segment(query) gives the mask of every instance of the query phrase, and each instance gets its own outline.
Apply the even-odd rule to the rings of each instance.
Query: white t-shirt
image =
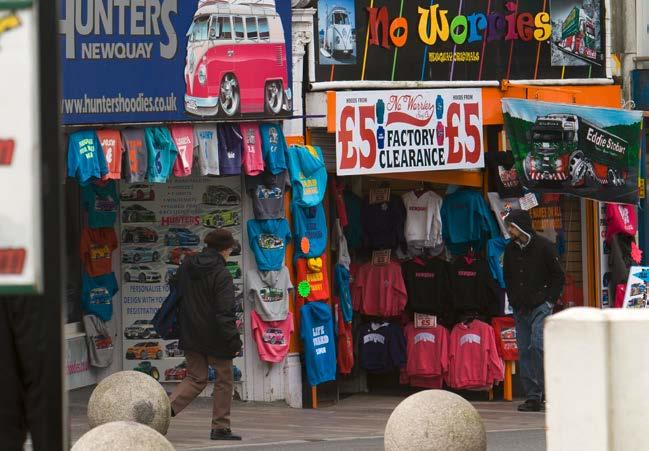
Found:
[[[407,213],[405,228],[405,238],[409,245],[420,247],[438,247],[442,242],[442,231],[441,216],[440,212],[442,203],[442,198],[432,191],[426,191],[418,197],[413,190],[401,196]]]
[[[197,159],[201,175],[219,175],[220,173],[218,150],[218,139],[217,128],[215,124],[207,125],[194,125],[194,134],[195,158]]]
[[[288,315],[289,291],[293,289],[288,270],[286,266],[278,271],[265,271],[251,270],[247,272],[247,285],[250,299],[254,306],[255,311],[263,321],[282,321],[286,319]]]

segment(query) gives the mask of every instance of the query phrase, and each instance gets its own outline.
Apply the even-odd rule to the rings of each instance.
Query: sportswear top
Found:
[[[220,175],[218,148],[218,136],[216,124],[198,124],[194,126],[194,145],[196,150],[196,154],[201,175]]]
[[[110,180],[105,183],[101,184],[92,183],[81,187],[81,202],[88,215],[88,223],[89,227],[94,228],[113,227],[117,216],[119,200],[115,181]]]
[[[103,129],[97,131],[97,136],[100,142],[106,161],[109,173],[104,178],[120,180],[121,176],[122,159],[123,147],[120,132],[116,130]]]
[[[112,253],[117,247],[117,238],[114,230],[111,226],[106,228],[100,228],[96,229],[84,228],[81,235],[80,246],[81,261],[87,274],[94,277],[104,275],[112,272]]]
[[[247,228],[249,244],[254,254],[259,271],[279,271],[284,265],[286,243],[291,239],[291,235],[288,223],[285,219],[272,219],[270,220],[249,220],[247,223]]]
[[[246,177],[246,187],[252,199],[253,212],[256,219],[277,219],[285,217],[284,193],[290,183],[287,170],[275,175],[267,171],[259,175]]]
[[[261,144],[261,137],[258,124],[254,123],[241,123],[239,126],[243,139],[242,162],[246,175],[253,176],[259,175],[263,172],[265,167]]]
[[[173,169],[174,176],[183,177],[191,175],[193,162],[194,143],[193,134],[193,129],[191,125],[172,125],[170,130],[177,149],[178,153]]]
[[[263,321],[280,321],[286,319],[288,312],[289,297],[293,287],[287,267],[283,266],[281,270],[277,271],[265,271],[249,270],[246,276],[247,287],[249,291],[249,296],[254,305],[255,310]]]
[[[243,138],[237,124],[220,124],[217,128],[218,132],[219,162],[221,175],[237,175],[241,173]]]
[[[372,322],[361,326],[358,343],[360,367],[368,371],[374,373],[381,373],[389,371],[393,369],[403,367],[406,362],[406,348],[405,339],[402,331],[398,324],[389,322],[377,323]]]
[[[118,290],[117,280],[114,273],[105,274],[97,277],[92,277],[84,272],[82,276],[82,294],[81,298],[83,311],[95,315],[104,321],[109,321],[112,316],[112,298]]]
[[[128,183],[136,183],[145,181],[148,165],[148,156],[145,141],[145,134],[143,129],[127,128],[122,131],[122,141],[125,148],[123,155],[123,159],[122,170],[125,178]]]
[[[282,320],[272,321],[264,321],[256,311],[251,311],[251,319],[253,334],[257,347],[260,360],[267,362],[274,363],[282,362],[288,353],[290,342],[290,337],[293,331],[293,318],[291,313],[287,313],[287,317]]]
[[[504,251],[506,246],[510,240],[502,237],[498,237],[489,240],[487,244],[487,252],[489,267],[493,278],[497,280],[500,287],[502,288],[506,288],[503,272],[503,267]]]
[[[331,309],[328,304],[320,302],[310,302],[300,308],[300,335],[304,344],[304,356],[308,383],[312,386],[336,379],[336,353],[334,335],[334,327]]]
[[[145,129],[145,138],[148,154],[148,181],[155,183],[165,183],[171,174],[178,153],[174,142],[169,131],[166,127],[150,127]]]
[[[303,207],[291,202],[291,209],[293,217],[295,246],[295,257],[319,257],[326,249],[328,233],[326,219],[324,209],[322,203],[312,207]],[[303,241],[306,246],[306,252],[304,252],[303,245]]]
[[[440,213],[442,202],[442,198],[432,191],[428,191],[424,192],[419,195],[414,191],[410,191],[402,196],[402,200],[406,211],[405,232],[405,238],[408,244],[417,247],[436,247],[442,244],[442,227]]]
[[[281,126],[271,123],[261,123],[259,126],[262,142],[262,149],[264,162],[267,170],[274,174],[277,174],[287,169],[287,164],[285,155],[287,148],[286,143]]]
[[[314,206],[322,202],[327,188],[327,173],[320,147],[292,145],[287,152],[289,171],[293,194],[293,202],[301,206]]]
[[[76,177],[82,185],[101,178],[108,174],[108,169],[106,159],[100,143],[94,131],[78,131],[69,135],[67,166],[69,177]]]

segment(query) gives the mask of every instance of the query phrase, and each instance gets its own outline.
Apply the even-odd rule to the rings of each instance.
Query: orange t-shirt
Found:
[[[100,228],[94,229],[88,228],[84,228],[81,238],[80,247],[81,259],[84,265],[86,273],[92,277],[108,274],[112,272],[112,253],[117,247],[117,238],[113,228]]]
[[[305,299],[308,301],[327,301],[330,297],[329,283],[327,271],[326,251],[320,258],[322,263],[320,271],[314,271],[310,269],[307,263],[309,259],[303,258],[298,258],[296,263],[297,277],[297,284],[303,281],[309,282],[311,290],[309,295]],[[301,296],[298,293],[298,302]]]
[[[102,178],[106,179],[114,179],[119,180],[121,176],[122,157],[123,147],[120,132],[116,130],[106,129],[96,131],[96,134],[101,144],[106,160],[109,173]]]

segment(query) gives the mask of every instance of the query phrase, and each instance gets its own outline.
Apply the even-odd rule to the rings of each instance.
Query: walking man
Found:
[[[200,254],[185,258],[175,279],[181,294],[179,317],[180,331],[180,340],[179,347],[184,350],[187,368],[187,376],[175,389],[170,397],[173,417],[180,412],[206,387],[208,379],[208,365],[215,369],[216,377],[214,386],[211,440],[241,440],[240,436],[232,434],[230,427],[230,414],[233,391],[233,358],[240,352],[242,345],[236,323],[233,279],[226,266],[226,262],[236,242],[229,230],[217,229],[207,234],[204,240],[206,246]]]
[[[525,403],[519,405],[518,410],[524,412],[537,412],[543,410],[544,388],[543,344],[543,326],[545,318],[550,315],[562,291],[564,283],[564,273],[559,263],[554,245],[544,237],[537,235],[532,226],[532,221],[526,210],[514,210],[505,219],[512,240],[505,248],[503,266],[505,284],[509,301],[513,308],[515,321],[521,380],[526,399]]]

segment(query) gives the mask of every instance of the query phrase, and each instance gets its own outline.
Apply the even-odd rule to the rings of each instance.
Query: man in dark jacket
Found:
[[[543,326],[545,318],[551,314],[554,306],[561,294],[564,282],[564,273],[559,263],[554,245],[547,239],[536,234],[532,226],[532,221],[526,210],[514,210],[504,219],[512,239],[505,248],[503,266],[507,295],[514,312],[521,379],[527,400],[518,407],[518,411],[540,411],[543,407],[544,385],[543,350]]]
[[[216,375],[213,396],[213,406],[211,440],[241,440],[240,436],[233,435],[230,428],[230,414],[233,391],[233,358],[240,352],[242,345],[236,323],[233,279],[225,265],[235,243],[232,233],[224,229],[217,229],[207,234],[204,240],[207,247],[197,255],[186,258],[179,269],[175,279],[181,296],[179,315],[180,333],[180,347],[185,352],[187,376],[176,388],[171,395],[172,415],[178,414],[206,387],[208,378],[208,365],[215,369]]]

